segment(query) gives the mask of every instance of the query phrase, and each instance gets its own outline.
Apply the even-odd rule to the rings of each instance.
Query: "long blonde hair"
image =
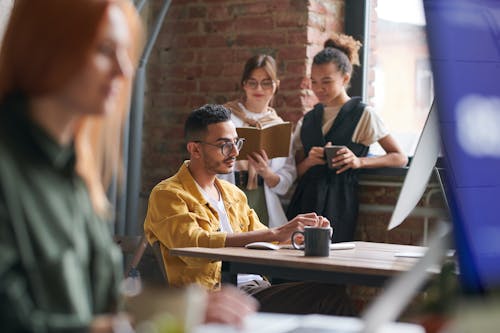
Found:
[[[11,15],[4,37],[0,54],[0,103],[11,94],[20,94],[29,98],[57,92],[67,84],[87,61],[109,7],[115,4],[123,12],[127,20],[131,41],[130,57],[137,63],[142,39],[142,29],[140,19],[130,0],[16,0]],[[131,79],[127,79],[115,106],[115,110],[103,116],[86,116],[82,118],[77,127],[75,135],[75,147],[77,158],[76,170],[86,183],[94,209],[103,216],[108,211],[109,205],[105,192],[113,174],[119,173],[120,168],[122,129],[128,113],[131,90]]]

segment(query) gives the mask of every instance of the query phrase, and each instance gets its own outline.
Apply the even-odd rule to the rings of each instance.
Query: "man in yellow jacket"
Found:
[[[168,249],[179,247],[238,247],[256,241],[279,242],[288,241],[295,230],[302,230],[304,226],[329,226],[329,221],[313,213],[299,215],[284,225],[269,229],[260,222],[258,216],[248,205],[246,195],[233,184],[217,178],[216,175],[231,172],[243,142],[230,119],[230,111],[220,105],[206,105],[191,112],[185,124],[185,137],[190,156],[190,160],[184,162],[175,175],[157,184],[151,192],[146,219],[144,225],[145,233],[150,243],[159,242],[170,286],[184,286],[192,283],[196,283],[210,290],[216,289],[220,286],[221,276],[221,262],[215,262],[205,259],[169,256]],[[243,275],[238,277],[238,285],[250,286],[251,294],[260,301],[263,310],[281,312],[306,313],[352,314],[351,305],[347,304],[344,289],[334,285],[311,283],[295,283],[271,286],[258,275]],[[296,302],[290,301],[292,297]]]

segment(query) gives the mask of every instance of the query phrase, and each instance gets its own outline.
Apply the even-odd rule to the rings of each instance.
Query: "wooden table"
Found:
[[[222,262],[222,281],[236,284],[237,273],[248,273],[264,275],[271,277],[293,280],[327,282],[342,284],[356,284],[374,286],[381,286],[391,277],[408,270],[417,262],[418,258],[394,256],[398,253],[421,253],[426,249],[422,247],[383,243],[355,242],[356,247],[350,250],[336,250],[330,251],[330,257],[304,257],[303,251],[287,249],[274,250],[254,250],[243,248],[176,248],[170,249],[170,255],[204,258]]]

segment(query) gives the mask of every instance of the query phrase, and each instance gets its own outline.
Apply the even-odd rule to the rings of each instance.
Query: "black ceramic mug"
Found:
[[[332,229],[328,227],[314,227],[306,226],[303,231],[296,231],[292,234],[291,239],[292,244],[295,249],[304,249],[304,256],[318,256],[327,257],[329,256],[331,239],[332,235]],[[304,238],[304,245],[299,245],[295,242],[295,238],[297,234],[302,234]]]

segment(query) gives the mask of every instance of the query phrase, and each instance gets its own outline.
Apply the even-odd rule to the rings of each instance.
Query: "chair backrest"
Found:
[[[129,276],[130,272],[133,270],[137,269],[138,266],[142,259],[147,247],[148,247],[148,242],[145,236],[141,236],[140,240],[133,253],[133,257],[125,274],[125,276]]]
[[[128,236],[115,236],[115,242],[121,247],[122,251],[126,257],[131,257],[130,261],[125,271],[125,278],[140,271],[142,279],[151,283],[163,285],[168,285],[168,279],[163,260],[159,243],[157,241],[151,246],[145,236],[142,236],[136,236],[132,237]]]
[[[165,268],[165,264],[164,264],[162,255],[160,245],[158,241],[157,241],[153,243],[152,246],[153,253],[160,268],[164,278],[167,284],[168,284],[168,278],[167,273]]]

